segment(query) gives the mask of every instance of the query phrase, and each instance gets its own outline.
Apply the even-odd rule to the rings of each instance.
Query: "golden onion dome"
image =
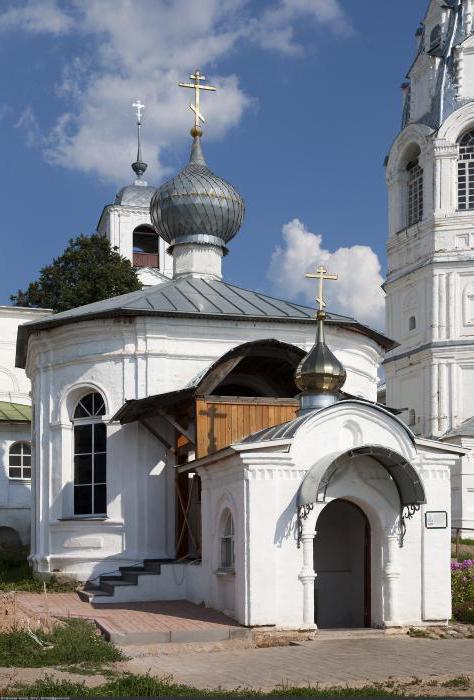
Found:
[[[346,370],[325,343],[324,326],[325,315],[324,311],[319,311],[317,315],[317,335],[315,345],[303,359],[300,363],[295,373],[295,383],[304,394],[319,395],[336,395],[342,387],[346,379]]]

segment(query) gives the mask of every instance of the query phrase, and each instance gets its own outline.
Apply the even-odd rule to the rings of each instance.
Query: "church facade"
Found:
[[[403,418],[416,435],[437,438],[466,447],[467,453],[453,474],[453,525],[472,538],[474,529],[474,304],[474,61],[473,6],[471,0],[432,0],[417,34],[418,50],[403,87],[404,103],[402,130],[395,140],[389,154],[386,173],[389,198],[388,272],[385,285],[387,333],[400,344],[385,357],[387,404],[405,409]]]
[[[39,319],[19,327],[16,362],[31,380],[33,400],[33,505],[31,561],[38,575],[61,573],[88,583],[81,595],[96,605],[114,602],[186,599],[221,610],[245,626],[269,625],[284,628],[391,626],[445,621],[451,616],[450,575],[451,476],[466,449],[417,436],[398,416],[399,411],[376,404],[377,370],[386,352],[396,352],[394,341],[350,318],[326,312],[322,284],[333,277],[322,267],[310,276],[320,279],[319,311],[239,287],[222,279],[221,261],[243,221],[245,207],[237,189],[210,170],[203,155],[199,94],[204,78],[197,70],[185,86],[196,89],[190,161],[179,174],[150,193],[137,183],[103,217],[103,235],[116,236],[114,219],[128,196],[146,196],[150,222],[173,267],[151,268],[159,282],[136,292]],[[144,169],[139,152],[134,168],[139,181]],[[135,230],[138,219],[127,221],[128,233],[151,234]]]

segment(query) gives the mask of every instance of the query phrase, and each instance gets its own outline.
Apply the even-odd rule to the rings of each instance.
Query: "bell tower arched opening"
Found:
[[[157,234],[151,225],[145,224],[141,224],[134,229],[133,234],[133,265],[138,268],[142,267],[159,268],[159,239]]]

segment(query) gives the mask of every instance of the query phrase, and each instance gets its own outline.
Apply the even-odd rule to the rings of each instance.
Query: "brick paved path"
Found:
[[[169,601],[102,605],[95,607],[87,602],[81,601],[76,593],[71,593],[52,593],[47,595],[31,593],[18,593],[17,600],[21,606],[32,613],[48,613],[57,617],[76,617],[95,620],[110,640],[117,644],[144,643],[176,641],[209,641],[227,639],[230,634],[229,630],[241,630],[236,622],[217,612],[185,601]]]
[[[157,676],[172,674],[176,681],[202,688],[217,688],[232,689],[238,686],[270,689],[282,683],[288,683],[292,685],[354,683],[386,680],[391,676],[401,679],[413,677],[424,678],[446,676],[452,677],[474,673],[474,640],[427,640],[398,636],[369,639],[319,640],[298,646],[256,649],[240,649],[210,653],[189,652],[172,656],[164,655],[153,657],[137,658],[127,664],[129,670],[142,673],[148,671]]]

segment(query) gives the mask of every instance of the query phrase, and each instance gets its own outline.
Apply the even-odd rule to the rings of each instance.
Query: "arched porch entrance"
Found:
[[[356,628],[369,627],[371,623],[370,608],[370,527],[369,522],[364,512],[352,502],[340,498],[328,504],[321,512],[316,523],[316,535],[314,540],[315,600],[315,622],[318,628]]]

